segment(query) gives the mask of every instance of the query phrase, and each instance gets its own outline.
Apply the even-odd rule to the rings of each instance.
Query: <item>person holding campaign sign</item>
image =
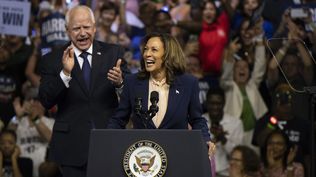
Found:
[[[61,47],[66,44],[69,40],[65,27],[65,15],[62,10],[57,9],[56,4],[54,10],[52,7],[48,2],[45,1],[40,4],[42,4],[42,8],[39,14],[40,19],[41,35],[41,54],[44,55],[49,52],[53,49],[56,48]]]
[[[75,6],[66,13],[66,29],[71,42],[64,47],[63,50],[56,50],[44,56],[41,63],[41,82],[39,92],[39,97],[42,104],[48,109],[55,105],[58,106],[57,114],[50,145],[49,159],[58,163],[61,167],[62,172],[64,177],[85,177],[87,164],[89,139],[91,129],[99,129],[106,128],[107,118],[113,114],[118,104],[117,94],[120,88],[123,87],[123,75],[128,72],[125,60],[122,59],[123,53],[123,49],[116,45],[108,44],[94,40],[96,31],[95,20],[92,10],[86,6]]]
[[[206,121],[202,116],[202,108],[199,99],[199,88],[197,79],[193,76],[185,73],[186,62],[184,54],[177,40],[168,34],[162,33],[153,33],[145,36],[141,47],[142,53],[141,69],[139,73],[127,76],[124,81],[124,86],[119,106],[112,118],[109,120],[108,128],[117,129],[124,129],[131,116],[133,124],[133,128],[138,129],[188,129],[188,123],[194,129],[198,129],[202,130],[203,137],[209,146],[209,154],[212,155],[215,149],[215,144],[211,143]]]

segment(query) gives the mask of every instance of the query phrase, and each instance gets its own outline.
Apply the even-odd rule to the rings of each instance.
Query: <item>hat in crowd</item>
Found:
[[[292,98],[293,92],[292,88],[287,84],[281,84],[277,86],[275,90],[275,95],[274,93],[277,102],[281,104],[286,104],[290,103]]]

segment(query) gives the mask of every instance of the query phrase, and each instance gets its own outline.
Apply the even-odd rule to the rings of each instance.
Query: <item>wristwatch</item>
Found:
[[[37,116],[36,117],[32,119],[32,122],[35,124],[39,124],[40,122],[40,118],[41,117]]]

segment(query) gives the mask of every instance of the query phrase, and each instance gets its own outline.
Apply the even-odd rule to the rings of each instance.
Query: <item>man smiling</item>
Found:
[[[127,73],[126,62],[122,59],[123,53],[123,49],[117,45],[107,44],[94,40],[96,31],[95,20],[92,10],[86,6],[76,6],[68,11],[66,15],[66,29],[71,42],[61,51],[54,51],[44,56],[41,63],[41,76],[42,78],[39,92],[39,96],[42,104],[48,109],[55,105],[58,106],[56,121],[53,128],[53,133],[50,146],[50,152],[49,156],[51,160],[56,161],[60,166],[64,177],[86,177],[86,172],[90,129],[106,128],[107,118],[111,116],[118,104],[118,99],[116,93],[117,89],[121,88],[123,83],[123,73]]]

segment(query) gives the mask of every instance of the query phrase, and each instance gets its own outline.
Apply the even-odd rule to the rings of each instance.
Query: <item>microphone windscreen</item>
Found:
[[[150,101],[152,102],[156,101],[157,103],[159,100],[159,93],[156,91],[152,91],[150,95]]]

